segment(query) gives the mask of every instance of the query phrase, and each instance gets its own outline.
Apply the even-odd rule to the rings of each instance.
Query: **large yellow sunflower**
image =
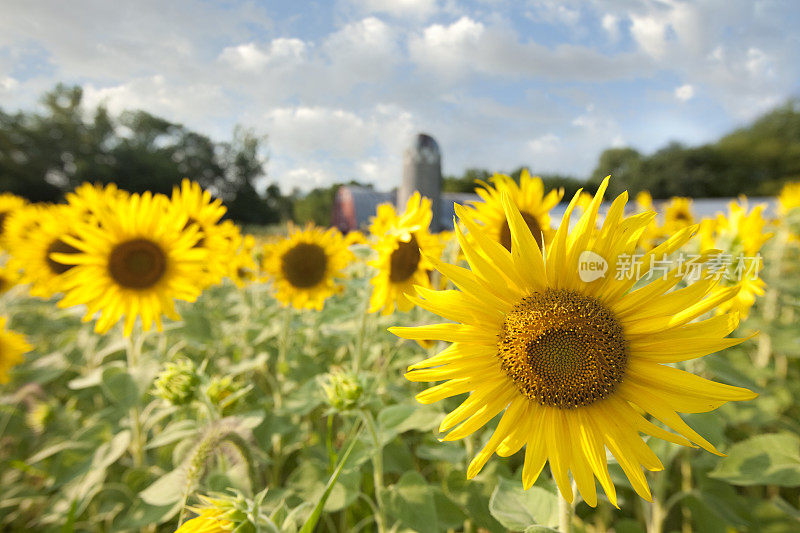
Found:
[[[185,227],[188,217],[169,212],[167,197],[145,193],[117,198],[109,208],[95,213],[97,219],[75,226],[75,236],[67,235],[60,238],[64,243],[77,249],[80,253],[51,253],[50,258],[60,263],[76,266],[64,274],[63,287],[66,293],[59,305],[63,307],[84,304],[89,308],[83,320],[90,321],[95,314],[100,313],[94,329],[99,333],[104,332],[124,317],[124,335],[130,336],[137,317],[141,317],[143,329],[148,331],[154,322],[160,331],[162,313],[172,319],[180,319],[174,308],[174,298],[193,302],[202,290],[203,273],[201,267],[206,255],[205,249],[193,247],[201,236],[196,226]]]
[[[37,297],[48,298],[59,292],[66,272],[74,266],[58,262],[51,257],[52,253],[63,253],[68,254],[80,251],[63,241],[63,236],[74,235],[74,226],[80,222],[79,214],[73,207],[66,205],[53,205],[33,210],[37,218],[37,225],[25,233],[25,237],[11,239],[11,251],[12,257],[9,261],[9,266],[21,270],[20,283],[31,283],[30,294]]]
[[[205,285],[212,285],[217,283],[228,273],[231,254],[235,254],[241,239],[237,228],[233,226],[236,235],[230,235],[229,225],[219,225],[220,220],[227,210],[220,199],[212,199],[210,192],[203,190],[199,184],[188,179],[184,179],[179,187],[174,188],[171,198],[171,208],[177,212],[187,217],[187,226],[196,225],[202,236],[194,246],[207,250],[207,260],[203,266],[208,275]]]
[[[549,212],[561,199],[564,193],[562,189],[549,191],[545,196],[543,181],[538,177],[532,177],[526,168],[521,174],[519,185],[508,175],[496,174],[490,179],[491,184],[484,183],[475,191],[484,202],[473,202],[473,210],[467,213],[485,227],[486,233],[494,240],[498,241],[508,250],[511,245],[510,230],[504,214],[501,197],[504,192],[509,194],[522,213],[523,218],[539,243],[549,244],[552,233]]]
[[[441,249],[439,239],[430,233],[428,229],[432,218],[431,200],[415,192],[408,200],[405,211],[399,217],[389,205],[390,213],[385,207],[383,213],[379,212],[383,234],[373,234],[379,239],[375,246],[377,257],[368,263],[379,271],[370,281],[373,286],[369,309],[370,313],[380,311],[384,315],[391,314],[396,308],[405,313],[413,308],[414,304],[405,297],[405,293],[412,293],[415,285],[431,287],[429,275],[434,266],[426,256],[440,257]],[[374,222],[372,228],[376,230]]]
[[[465,393],[472,393],[441,422],[441,431],[452,430],[442,440],[456,440],[472,434],[502,412],[496,431],[470,464],[467,475],[474,478],[493,453],[507,457],[526,447],[522,476],[524,488],[532,486],[547,461],[561,494],[571,503],[573,496],[568,471],[588,505],[597,505],[595,476],[614,506],[618,499],[607,468],[606,449],[614,455],[640,497],[652,499],[642,467],[655,471],[663,468],[658,458],[642,440],[639,432],[691,447],[691,442],[719,455],[714,446],[684,423],[677,412],[707,412],[731,400],[748,400],[757,395],[746,389],[713,382],[675,368],[670,364],[699,357],[743,342],[726,336],[739,324],[735,312],[693,322],[736,294],[734,288],[709,296],[715,282],[703,280],[670,292],[684,277],[679,268],[633,291],[636,280],[614,276],[617,266],[634,252],[639,237],[655,213],[622,217],[628,193],[621,194],[611,205],[600,230],[594,233],[598,210],[608,183],[607,178],[571,232],[568,227],[578,196],[572,200],[550,245],[543,254],[522,215],[508,194],[501,196],[511,231],[511,252],[495,241],[459,207],[456,211],[472,239],[465,239],[462,228],[456,230],[471,269],[436,262],[438,268],[461,290],[441,291],[418,289],[416,304],[455,322],[391,330],[407,339],[439,339],[453,343],[439,354],[411,366],[406,376],[411,381],[446,381],[417,395],[419,402],[428,403]],[[697,228],[689,226],[643,257],[672,252],[688,241]],[[581,277],[588,262],[609,265],[605,277]],[[646,413],[665,424],[673,433],[648,421]]]
[[[22,355],[28,351],[32,350],[32,346],[27,343],[24,336],[15,332],[6,330],[6,326],[7,318],[0,316],[0,385],[9,382],[9,370],[14,366],[20,363],[23,359]]]
[[[336,279],[343,276],[342,270],[352,261],[352,255],[346,246],[344,239],[340,232],[334,228],[324,230],[318,227],[308,226],[304,229],[292,228],[288,237],[272,245],[268,245],[265,253],[264,270],[271,280],[278,300],[285,306],[291,305],[297,309],[322,309],[327,298],[342,289]]]

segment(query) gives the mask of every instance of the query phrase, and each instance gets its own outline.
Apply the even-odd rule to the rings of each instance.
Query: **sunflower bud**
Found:
[[[230,402],[226,401],[230,396],[239,391],[240,387],[233,380],[232,376],[224,376],[222,377],[214,376],[209,381],[207,389],[207,394],[210,401],[216,406],[222,408],[227,407]]]
[[[327,375],[327,382],[323,384],[323,388],[326,394],[328,403],[333,408],[338,411],[346,411],[358,407],[364,392],[363,380],[360,376],[351,374],[343,371],[336,371]]]
[[[187,404],[193,399],[195,390],[199,382],[199,380],[194,363],[186,359],[182,359],[172,363],[166,363],[165,367],[158,377],[155,382],[155,395],[159,396],[174,405],[178,406]]]
[[[37,434],[42,434],[47,426],[54,420],[54,412],[53,407],[50,403],[42,401],[36,401],[30,408],[26,415],[26,424]]]

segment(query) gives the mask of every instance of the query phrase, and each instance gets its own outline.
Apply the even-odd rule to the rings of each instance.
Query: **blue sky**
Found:
[[[561,172],[584,178],[592,171],[602,150],[612,146],[632,146],[648,154],[672,140],[693,144],[709,141],[800,93],[800,43],[796,29],[800,24],[800,3],[793,1],[711,0],[700,2],[673,0],[551,0],[458,2],[451,0],[340,0],[307,2],[103,0],[44,1],[6,0],[0,6],[0,104],[5,111],[34,108],[38,97],[59,82],[83,84],[88,108],[103,102],[113,113],[139,107],[224,141],[239,123],[268,136],[268,176],[285,190],[304,189],[357,178],[387,190],[400,182],[403,150],[415,132],[432,133],[442,148],[444,173],[458,174],[471,165],[504,172],[525,164],[535,172]]]

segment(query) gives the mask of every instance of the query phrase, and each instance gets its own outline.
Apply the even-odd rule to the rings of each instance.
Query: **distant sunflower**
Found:
[[[4,220],[4,230],[0,239],[0,246],[10,251],[26,244],[28,240],[40,223],[40,213],[47,208],[49,204],[28,204],[23,207],[10,212]]]
[[[737,286],[739,290],[734,297],[720,305],[716,311],[718,315],[731,310],[740,313],[742,319],[747,318],[757,296],[763,296],[766,284],[759,276],[764,263],[760,256],[762,245],[774,235],[765,231],[766,219],[764,218],[765,204],[756,205],[748,212],[748,203],[745,197],[737,201],[730,201],[728,214],[718,213],[716,219],[706,219],[701,223],[700,232],[704,248],[713,248],[724,250],[724,261],[720,261],[719,275],[723,278],[716,291],[722,291],[731,286]]]
[[[352,259],[352,255],[345,245],[344,238],[336,228],[326,230],[308,225],[305,229],[292,228],[288,237],[267,247],[264,266],[266,273],[271,280],[278,300],[285,306],[290,305],[297,309],[322,309],[326,299],[342,289],[336,280],[342,276],[342,271]]]
[[[367,237],[361,231],[357,230],[353,230],[345,234],[345,242],[348,247],[354,245],[367,245],[368,243]]]
[[[55,205],[36,209],[37,223],[36,228],[26,232],[25,239],[16,239],[11,250],[12,257],[9,262],[10,266],[19,268],[21,272],[20,283],[31,283],[30,294],[42,298],[48,298],[59,292],[66,272],[73,268],[73,265],[58,262],[51,257],[52,253],[74,254],[81,251],[63,241],[63,237],[69,235],[75,236],[74,231],[75,226],[79,221],[77,212],[71,207],[66,205]]]
[[[27,343],[24,336],[20,334],[6,329],[7,317],[0,316],[0,384],[8,383],[9,379],[9,369],[23,361],[22,355],[32,350],[32,346]]]
[[[88,321],[99,311],[100,315],[95,325],[95,332],[103,333],[124,317],[124,335],[130,336],[137,317],[141,318],[143,329],[148,331],[154,322],[160,331],[162,313],[172,319],[180,319],[174,308],[174,298],[193,302],[202,290],[202,263],[206,258],[206,250],[193,247],[201,236],[195,226],[185,228],[187,218],[170,213],[167,207],[168,200],[165,196],[146,193],[118,198],[108,208],[95,213],[96,221],[81,224],[75,228],[75,236],[67,235],[61,237],[64,243],[76,249],[81,253],[53,253],[49,256],[55,261],[67,265],[75,265],[64,277],[63,286],[66,293],[59,305],[63,307],[84,304],[89,308],[83,320]]]
[[[664,223],[660,229],[663,235],[668,236],[673,234],[695,223],[695,218],[692,209],[692,199],[683,197],[672,197],[668,203],[664,206]]]
[[[246,235],[238,237],[240,244],[233,249],[231,254],[227,257],[229,262],[227,275],[234,283],[238,288],[242,288],[251,283],[257,281],[259,274],[258,267],[254,255],[254,250],[256,242],[252,235]]]
[[[519,185],[508,175],[496,174],[490,179],[490,183],[483,183],[476,191],[483,201],[471,204],[473,209],[466,213],[484,227],[487,234],[494,240],[501,243],[507,250],[511,247],[510,229],[504,215],[501,199],[502,194],[506,192],[518,206],[527,225],[541,246],[549,242],[552,234],[549,212],[561,199],[564,193],[562,189],[549,191],[545,196],[544,185],[540,177],[532,177],[526,168],[521,174]]]
[[[4,265],[0,266],[0,295],[6,292],[19,283],[19,274],[17,270],[9,266],[8,261]]]
[[[201,231],[201,236],[195,246],[207,250],[207,260],[203,266],[208,275],[204,285],[212,285],[217,283],[228,273],[230,256],[241,241],[238,230],[234,225],[235,235],[231,234],[229,226],[223,226],[218,223],[227,210],[220,199],[213,199],[209,191],[203,190],[199,184],[188,179],[184,179],[179,187],[175,187],[170,200],[171,209],[187,217],[186,227],[195,226]]]
[[[584,282],[578,272],[583,251],[591,251],[608,260],[609,273],[634,252],[637,239],[655,214],[651,212],[622,218],[628,193],[621,194],[611,205],[600,230],[594,233],[600,204],[609,182],[606,178],[587,210],[570,231],[570,218],[579,197],[574,196],[549,247],[543,252],[509,194],[502,195],[503,207],[511,229],[511,253],[474,222],[460,205],[456,211],[473,240],[466,242],[462,228],[457,229],[470,270],[437,262],[437,267],[461,290],[439,291],[420,289],[414,303],[456,323],[391,328],[396,335],[410,339],[439,339],[453,343],[441,353],[410,367],[406,377],[412,381],[446,381],[417,395],[417,400],[425,404],[466,393],[472,393],[440,424],[446,441],[467,437],[503,412],[495,432],[469,466],[467,475],[474,478],[494,453],[508,457],[526,446],[522,477],[524,488],[531,487],[547,462],[562,496],[571,503],[573,496],[569,471],[586,504],[597,505],[595,476],[614,506],[617,502],[616,491],[607,467],[606,448],[613,454],[639,496],[652,499],[642,467],[654,471],[664,469],[658,458],[642,440],[639,432],[691,447],[691,442],[719,455],[715,447],[686,424],[677,412],[707,412],[731,400],[749,400],[757,395],[746,389],[713,382],[675,368],[670,363],[696,358],[738,344],[744,339],[725,338],[739,323],[735,312],[697,322],[692,322],[734,296],[735,288],[710,295],[715,282],[703,280],[667,293],[684,277],[679,268],[633,291],[637,279],[617,279],[613,274]],[[697,227],[685,228],[642,258],[673,252],[689,240]],[[676,432],[672,433],[647,420],[645,412]]]
[[[800,182],[792,182],[786,184],[781,190],[778,196],[779,211],[784,216],[794,209],[800,208]]]
[[[397,214],[392,204],[388,203],[378,204],[376,208],[376,215],[370,218],[369,234],[375,237],[380,238],[388,232],[397,218]]]
[[[414,304],[405,297],[405,293],[412,293],[415,285],[431,287],[429,273],[434,268],[427,256],[439,257],[441,249],[438,238],[428,231],[432,216],[430,199],[421,197],[416,191],[408,200],[405,211],[399,216],[391,208],[391,213],[383,213],[386,222],[383,235],[374,234],[379,239],[375,246],[378,257],[368,263],[379,271],[371,280],[373,287],[369,309],[370,313],[380,311],[385,315],[391,314],[396,308],[405,313],[413,308]]]
[[[71,192],[66,194],[66,201],[85,219],[91,219],[109,208],[109,206],[113,206],[115,201],[126,199],[129,195],[129,193],[118,188],[116,184],[112,183],[104,185],[97,183],[94,184],[86,182],[78,186]]]
[[[27,204],[27,200],[10,193],[2,193],[0,196],[0,239],[4,238],[6,223],[9,216],[16,211],[24,208]]]

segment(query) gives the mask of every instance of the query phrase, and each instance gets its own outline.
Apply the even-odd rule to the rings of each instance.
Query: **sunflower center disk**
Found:
[[[410,278],[416,271],[421,258],[419,246],[415,236],[412,235],[408,242],[400,242],[398,248],[392,252],[390,259],[390,281],[395,282],[403,282]]]
[[[542,229],[538,221],[535,216],[522,210],[521,214],[524,220],[541,249],[543,245],[543,238]],[[504,218],[500,231],[500,242],[509,252],[511,249],[511,234],[509,225],[507,220]]]
[[[548,289],[523,298],[506,317],[498,345],[498,355],[503,369],[527,398],[542,405],[570,409],[588,405],[613,393],[623,377],[628,357],[628,352],[622,328],[612,313],[597,299],[564,289]]]
[[[298,288],[309,288],[318,284],[324,277],[327,265],[327,257],[323,248],[318,245],[309,243],[299,243],[284,254],[282,258],[282,270],[284,275],[291,285]]]
[[[136,239],[121,243],[114,248],[110,254],[109,269],[111,277],[122,287],[133,289],[145,289],[153,286],[162,278],[166,271],[167,259],[163,250],[155,243],[146,239]]]
[[[49,268],[54,274],[59,275],[64,273],[71,269],[75,265],[67,265],[56,261],[51,258],[49,254],[56,253],[61,253],[70,254],[79,253],[81,251],[64,242],[59,238],[51,243],[46,252],[46,261]]]

